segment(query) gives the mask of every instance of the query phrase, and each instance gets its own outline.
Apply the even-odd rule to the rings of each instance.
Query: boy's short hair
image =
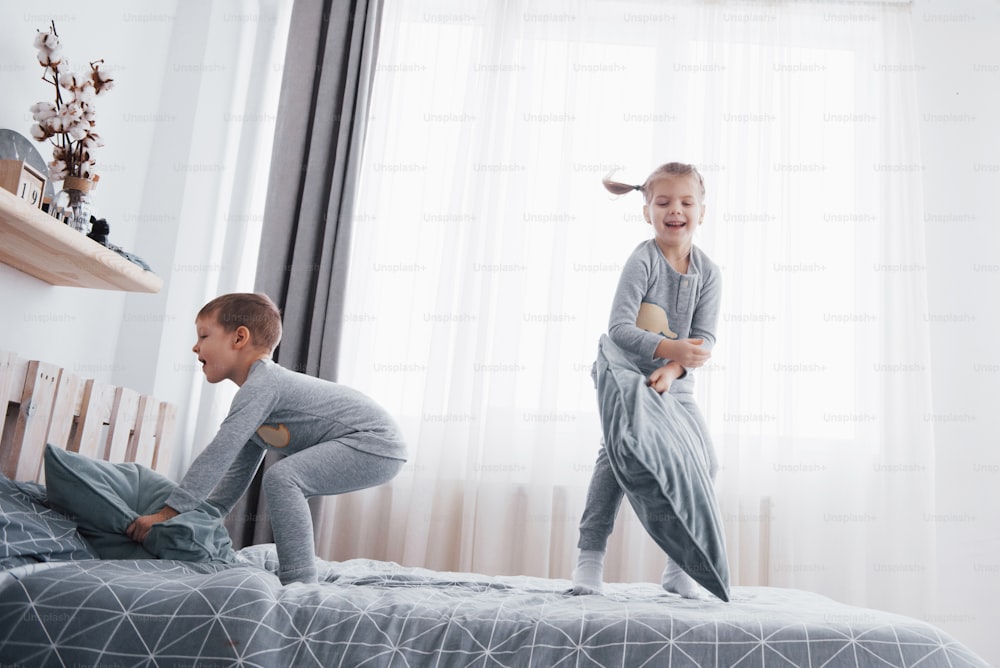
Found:
[[[274,303],[267,295],[260,293],[230,293],[218,297],[205,304],[197,315],[197,319],[214,315],[217,322],[228,332],[234,331],[241,326],[245,326],[249,330],[253,344],[264,348],[272,353],[282,337],[282,328],[280,311]]]

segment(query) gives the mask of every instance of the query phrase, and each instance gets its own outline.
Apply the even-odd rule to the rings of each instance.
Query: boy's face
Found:
[[[695,230],[702,222],[705,210],[701,201],[700,190],[697,179],[694,175],[683,175],[665,174],[655,179],[650,185],[650,195],[649,202],[644,208],[644,217],[653,226],[657,241],[661,246],[681,249],[688,248],[693,242]]]
[[[239,334],[235,331],[226,331],[218,322],[216,317],[213,313],[203,317],[197,318],[195,323],[197,335],[196,342],[192,350],[198,357],[207,381],[211,383],[216,383],[226,379],[237,381],[241,366],[236,344]]]

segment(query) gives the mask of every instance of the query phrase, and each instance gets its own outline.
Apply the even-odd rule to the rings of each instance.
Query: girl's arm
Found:
[[[721,305],[721,278],[719,270],[711,264],[703,269],[704,277],[700,295],[693,314],[690,332],[691,337],[705,340],[703,346],[710,351],[715,346],[718,321]]]
[[[651,387],[659,393],[662,394],[669,391],[671,384],[676,380],[686,374],[686,370],[676,361],[671,361],[666,364],[654,370],[647,381],[647,385]]]
[[[664,339],[657,348],[657,356],[678,362],[683,368],[682,378],[686,373],[687,369],[701,367],[709,360],[716,341],[716,331],[721,302],[721,280],[717,268],[710,264],[701,270],[704,277],[698,300],[695,306],[690,329],[691,338],[683,340],[674,340]]]
[[[698,300],[695,306],[690,329],[690,338],[677,340],[664,339],[658,342],[655,357],[677,361],[685,368],[697,368],[707,363],[716,341],[716,332],[721,300],[721,282],[718,271],[712,264],[702,269],[703,279]]]
[[[618,285],[613,299],[609,321],[608,335],[614,343],[623,349],[651,360],[655,357],[661,357],[655,353],[659,344],[664,339],[662,335],[644,330],[636,326],[636,322],[641,304],[649,288],[651,268],[639,253],[633,253],[626,262],[619,279]]]
[[[676,362],[683,368],[696,368],[704,365],[710,357],[711,347],[704,345],[704,339],[698,338],[690,338],[678,340],[664,339],[658,344],[655,355],[657,358],[666,359]]]

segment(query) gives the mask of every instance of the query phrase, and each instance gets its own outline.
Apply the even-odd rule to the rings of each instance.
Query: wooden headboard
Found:
[[[57,365],[35,360],[26,360],[12,353],[0,351],[0,424],[0,471],[10,479],[43,482],[43,458],[46,443],[93,457],[117,462],[134,461],[163,472],[168,469],[174,431],[175,406],[127,388],[114,386],[83,377]]]

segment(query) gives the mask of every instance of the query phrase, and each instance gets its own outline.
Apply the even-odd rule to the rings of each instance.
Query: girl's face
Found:
[[[649,199],[643,211],[646,221],[653,226],[656,240],[661,248],[684,251],[689,250],[692,244],[695,230],[702,222],[706,210],[702,202],[697,176],[692,175],[663,174],[649,184]]]

